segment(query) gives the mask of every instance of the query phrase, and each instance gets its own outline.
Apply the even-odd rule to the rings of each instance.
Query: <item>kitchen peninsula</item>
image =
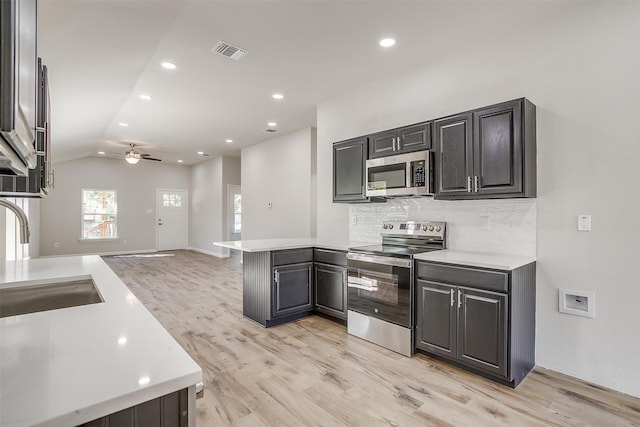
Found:
[[[110,414],[118,413],[118,420],[131,419],[133,411],[126,408],[137,407],[138,418],[146,414],[153,419],[164,419],[170,425],[195,426],[195,402],[196,384],[202,381],[201,369],[99,256],[75,256],[7,262],[0,271],[0,291],[26,290],[51,286],[61,282],[93,282],[101,302],[64,308],[10,315],[4,300],[0,321],[0,389],[2,406],[0,425],[10,427],[38,425],[57,426],[79,425],[95,420],[99,423]],[[169,401],[175,409],[168,411]]]
[[[346,252],[349,247],[359,245],[353,242],[334,242],[324,241],[314,238],[286,238],[284,239],[270,239],[214,242],[216,246],[237,250],[243,252],[243,315],[265,327],[269,327],[306,316],[314,312],[324,314],[343,323],[346,322]]]

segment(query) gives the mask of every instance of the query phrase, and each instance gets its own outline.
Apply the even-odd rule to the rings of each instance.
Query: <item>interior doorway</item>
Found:
[[[228,185],[228,204],[229,216],[228,239],[232,241],[241,240],[241,222],[242,217],[241,202],[241,186],[235,185]]]
[[[156,221],[157,250],[167,250],[187,249],[187,218],[188,194],[187,190],[165,190],[157,189],[156,206],[156,212],[157,214]]]

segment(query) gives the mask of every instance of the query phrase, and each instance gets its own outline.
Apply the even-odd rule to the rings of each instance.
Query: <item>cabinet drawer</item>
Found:
[[[309,248],[310,249],[302,249],[286,250],[276,251],[272,252],[272,265],[275,266],[281,265],[294,264],[313,261],[313,249]]]
[[[452,266],[419,262],[417,264],[417,275],[419,279],[425,279],[445,283],[470,287],[474,287],[502,292],[508,292],[509,275],[507,272],[503,272],[479,269],[467,267]]]
[[[346,252],[340,251],[329,250],[321,249],[314,249],[314,261],[316,262],[334,265],[345,266],[347,265]]]

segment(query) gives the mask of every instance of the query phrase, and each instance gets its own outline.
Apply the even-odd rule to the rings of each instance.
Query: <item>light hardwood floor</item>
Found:
[[[242,268],[237,257],[221,259],[191,251],[173,251],[172,257],[104,257],[107,263],[204,370],[205,397],[197,401],[198,426],[490,426],[498,425],[523,426],[537,425],[568,426],[640,426],[640,400],[538,367],[514,390],[422,355],[407,358],[347,334],[343,326],[318,316],[313,316],[291,323],[266,329],[242,317]]]

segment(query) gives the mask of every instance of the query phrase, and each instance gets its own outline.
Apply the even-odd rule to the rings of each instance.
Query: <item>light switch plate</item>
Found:
[[[578,215],[578,231],[591,231],[591,216],[589,215]]]

